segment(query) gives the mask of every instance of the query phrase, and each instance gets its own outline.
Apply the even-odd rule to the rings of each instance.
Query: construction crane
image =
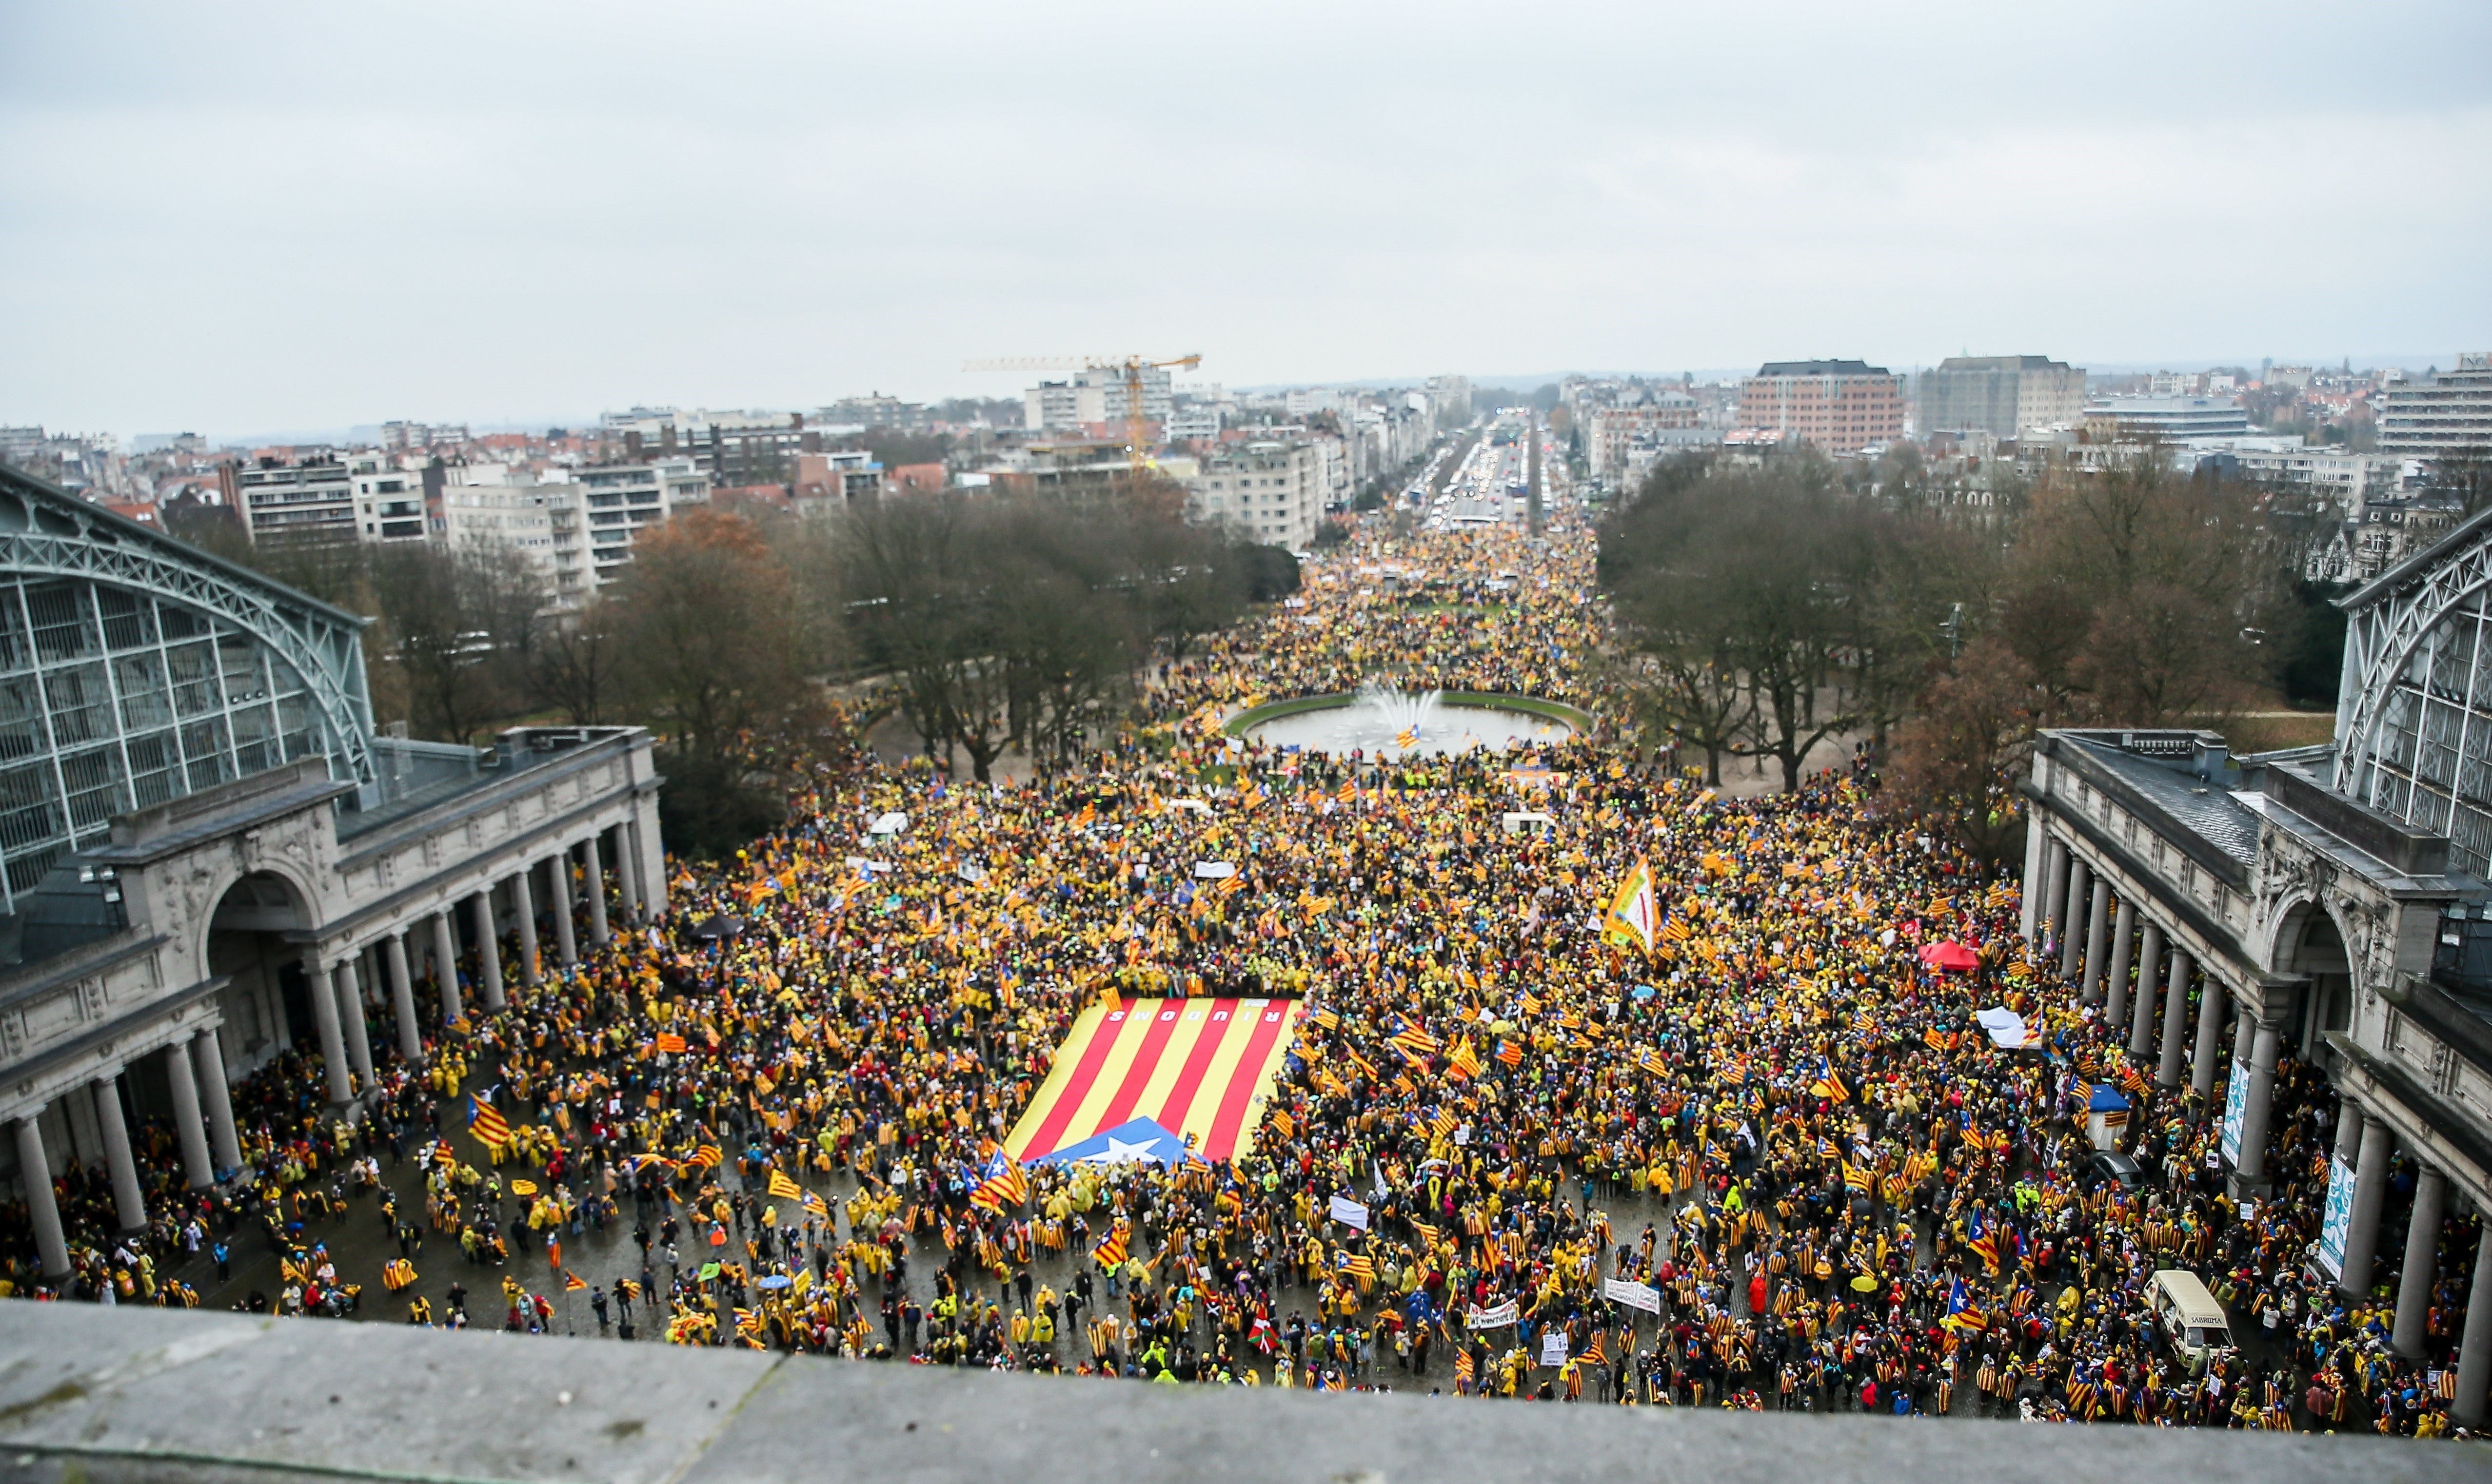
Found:
[[[1198,353],[1157,360],[1143,355],[1006,358],[964,363],[964,371],[1102,369],[1119,372],[1124,385],[1128,428],[1127,451],[1129,476],[1138,486],[1147,465],[1147,421],[1145,415],[1144,373],[1150,369],[1195,369],[1203,359]]]

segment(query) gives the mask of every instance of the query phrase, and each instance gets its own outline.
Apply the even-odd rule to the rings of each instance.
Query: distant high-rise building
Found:
[[[2040,356],[1948,357],[1938,367],[1920,373],[1916,425],[1921,433],[1987,431],[2001,438],[2013,438],[2030,429],[2073,425],[2084,416],[2087,381],[2085,370]]]
[[[2410,457],[2434,457],[2466,450],[2492,454],[2492,353],[2461,354],[2455,369],[2410,380],[2395,376],[2381,387],[2374,403],[2379,451]]]
[[[1853,450],[1900,438],[1904,420],[1904,378],[1854,359],[1766,364],[1741,386],[1738,422],[1744,428],[1767,430],[1825,448]]]

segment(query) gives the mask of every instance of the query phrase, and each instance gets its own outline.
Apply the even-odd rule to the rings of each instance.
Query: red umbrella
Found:
[[[1953,940],[1946,940],[1925,946],[1918,950],[1918,956],[1924,963],[1943,970],[1968,971],[1978,967],[1979,959],[1974,950]]]

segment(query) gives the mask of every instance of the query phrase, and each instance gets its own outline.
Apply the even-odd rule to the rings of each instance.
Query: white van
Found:
[[[2157,1328],[2170,1350],[2195,1373],[2203,1373],[2210,1358],[2235,1351],[2225,1311],[2197,1275],[2184,1269],[2159,1269],[2153,1274],[2147,1300]]]

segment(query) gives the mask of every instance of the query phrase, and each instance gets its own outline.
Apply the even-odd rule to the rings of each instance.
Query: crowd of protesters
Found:
[[[1722,798],[1600,730],[1528,752],[1326,756],[1229,737],[1222,721],[1254,701],[1352,689],[1370,680],[1600,705],[1590,538],[1582,530],[1387,538],[1372,528],[1311,569],[1303,596],[1157,669],[1139,717],[1078,771],[1028,785],[964,783],[925,758],[888,765],[862,753],[808,766],[785,827],[718,866],[674,866],[669,910],[460,1027],[431,1029],[422,1064],[389,1063],[358,1120],[325,1105],[317,1061],[287,1051],[235,1090],[247,1167],[210,1191],[184,1191],[164,1130],[139,1133],[153,1229],[118,1235],[102,1177],[73,1167],[57,1186],[79,1269],[59,1296],[192,1305],[239,1245],[280,1255],[279,1286],[234,1298],[252,1308],[546,1331],[577,1301],[619,1336],[1215,1384],[1414,1389],[1486,1398],[2441,1435],[2463,1295],[2437,1295],[2426,1363],[2392,1353],[2385,1298],[2341,1295],[2309,1275],[2334,1098],[2312,1068],[2279,1072],[2268,1197],[2235,1200],[2210,1150],[2210,1110],[2128,1071],[2122,1036],[2017,937],[2017,894],[1949,845],[1885,814],[1871,760],[1767,798]],[[1035,1165],[996,1178],[997,1153],[1080,1010],[1106,998],[1290,996],[1307,1011],[1245,1153],[1220,1164]],[[2174,1350],[2146,1308],[2155,1271],[2197,1272],[2231,1305],[2240,1347],[2200,1362]],[[2126,1089],[2142,1184],[2092,1178],[2084,1109],[2095,1086]],[[1648,866],[1662,927],[1648,947],[1604,919],[1612,892]],[[388,1262],[341,1274],[330,1244],[346,1222],[378,1224]],[[2003,1007],[2030,1029],[2003,1042],[1973,1015]],[[11,1287],[40,1291],[20,1220]],[[1190,869],[1205,858],[1236,865],[1215,890]],[[1940,943],[1971,950],[1973,968],[1935,967]]]

